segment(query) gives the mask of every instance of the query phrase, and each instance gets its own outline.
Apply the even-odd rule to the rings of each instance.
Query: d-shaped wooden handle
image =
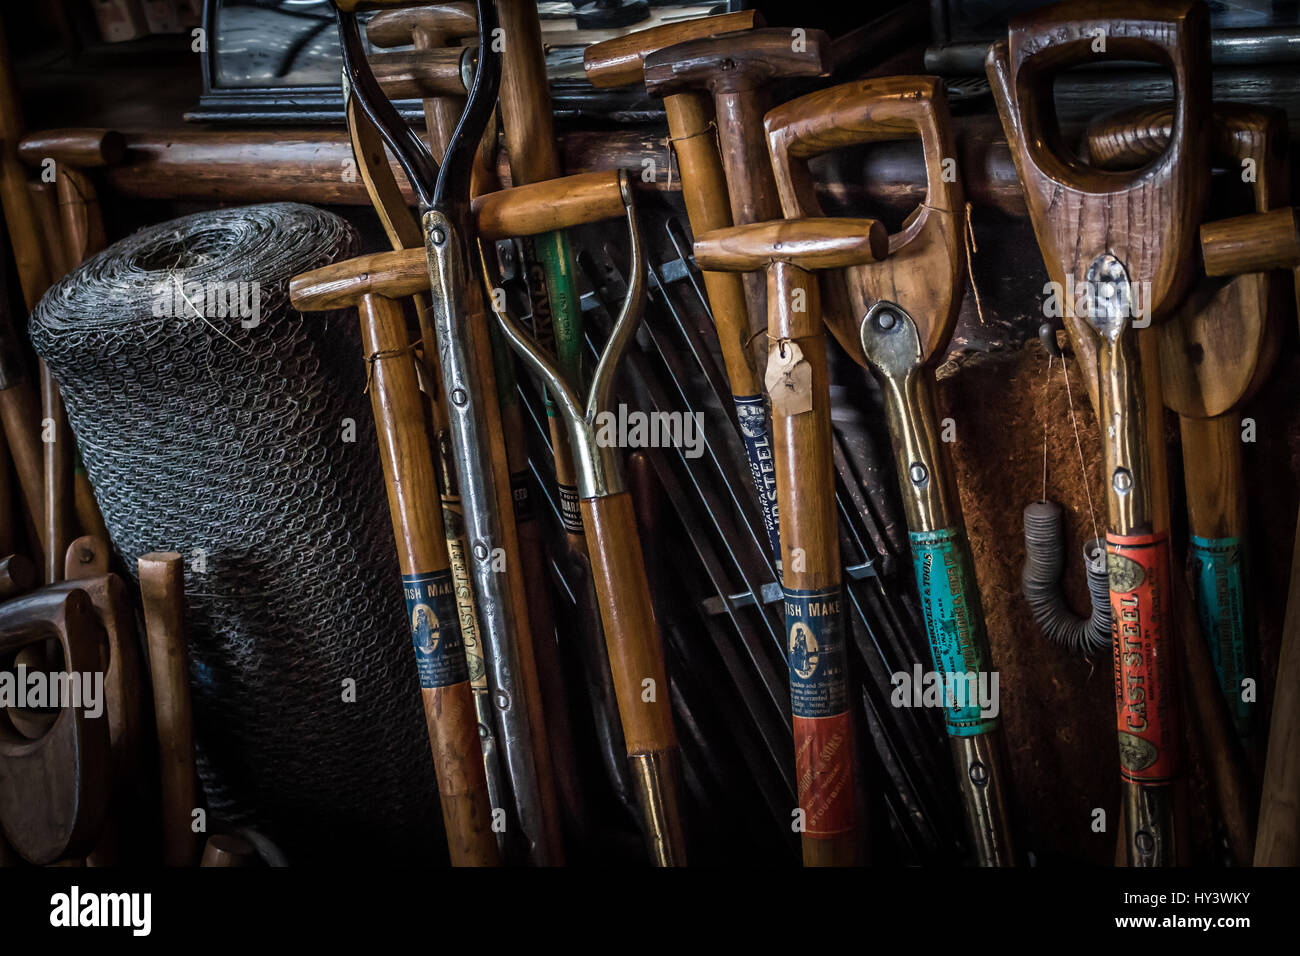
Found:
[[[1151,282],[1151,310],[1157,313],[1177,302],[1191,277],[1193,228],[1202,208],[1208,184],[1209,22],[1205,5],[1193,0],[1105,0],[1082,7],[1071,3],[1056,4],[1012,22],[1006,45],[997,44],[990,50],[989,71],[1049,271],[1065,265],[1076,281],[1084,279],[1088,266],[1102,252],[1111,252],[1124,263],[1132,283]],[[1079,162],[1062,138],[1052,106],[1052,80],[1060,71],[1083,63],[1134,61],[1153,62],[1170,70],[1174,81],[1174,119],[1170,146],[1158,161],[1140,170],[1116,172],[1093,169]]]
[[[569,228],[621,215],[630,186],[623,171],[604,171],[571,176],[487,194],[472,201],[479,238],[489,241]],[[395,299],[427,290],[429,285],[425,250],[421,248],[365,255],[296,276],[290,283],[291,302],[303,312],[345,308],[355,304],[364,294],[378,294]]]
[[[749,10],[664,24],[593,44],[585,49],[583,66],[589,81],[596,87],[608,88],[643,82],[643,63],[646,57],[658,50],[693,39],[763,26],[764,20],[756,11]]]
[[[385,10],[372,17],[366,24],[366,39],[375,46],[385,48],[410,44],[417,34],[422,33],[427,37],[429,46],[440,46],[452,40],[477,35],[477,13],[473,3],[456,2],[452,3],[430,4],[408,9]]]
[[[885,298],[909,311],[917,325],[924,356],[928,359],[944,350],[959,312],[965,264],[963,193],[954,167],[956,152],[949,111],[939,78],[928,76],[899,76],[858,81],[811,93],[769,111],[764,122],[782,209],[786,216],[812,216],[821,214],[806,160],[830,150],[875,142],[920,137],[927,176],[926,198],[889,239],[889,258],[877,269],[854,269],[845,276],[853,312],[840,308],[827,309],[827,321],[838,338],[856,358],[860,352],[857,324],[871,303]]]
[[[784,261],[806,271],[845,268],[883,259],[888,250],[888,232],[879,220],[850,218],[816,219],[812,218],[766,222],[717,230],[699,236],[694,247],[697,264],[704,270],[749,272],[764,269],[773,262]]]

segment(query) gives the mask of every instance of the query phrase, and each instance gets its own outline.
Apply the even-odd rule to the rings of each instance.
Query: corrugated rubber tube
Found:
[[[1023,513],[1026,560],[1022,576],[1022,592],[1040,629],[1049,641],[1070,651],[1078,651],[1088,656],[1112,645],[1112,636],[1105,542],[1098,539],[1090,540],[1083,549],[1091,604],[1091,616],[1086,618],[1073,613],[1059,584],[1064,567],[1064,533],[1062,508],[1057,502],[1039,501],[1027,505]]]

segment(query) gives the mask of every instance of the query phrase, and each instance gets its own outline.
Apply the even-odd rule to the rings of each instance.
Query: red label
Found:
[[[829,717],[811,718],[795,716],[793,722],[799,807],[805,812],[804,835],[824,838],[839,835],[855,828],[854,786],[852,775],[850,714],[846,712]]]
[[[1180,763],[1178,699],[1175,683],[1176,661],[1167,623],[1172,613],[1170,582],[1170,553],[1167,534],[1127,536],[1107,534],[1107,541],[1120,763],[1124,779],[1145,783],[1169,782],[1177,774]]]

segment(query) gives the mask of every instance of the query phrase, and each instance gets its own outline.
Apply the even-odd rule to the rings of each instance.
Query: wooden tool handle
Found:
[[[162,795],[163,859],[167,866],[192,866],[195,861],[197,845],[191,817],[198,803],[193,741],[193,727],[185,617],[185,605],[182,556],[176,552],[152,552],[138,558],[139,582],[146,629],[159,748],[159,771]]]
[[[779,166],[790,157],[806,159],[834,149],[867,143],[921,137],[923,142],[935,140],[938,130],[947,128],[947,110],[940,79],[932,76],[894,76],[847,83],[803,96],[774,108],[764,120],[774,163]],[[927,166],[931,154],[926,150]]]
[[[416,5],[421,0],[333,0],[334,6],[344,13],[353,13],[365,10],[375,10]]]
[[[748,10],[663,24],[590,45],[584,52],[583,67],[589,81],[596,87],[608,88],[643,82],[643,63],[646,57],[658,50],[692,39],[760,27],[764,22],[760,14],[752,10]]]
[[[41,131],[24,137],[18,145],[18,155],[26,164],[39,168],[47,159],[76,168],[85,169],[113,165],[122,161],[126,155],[126,141],[122,133],[112,129],[96,128],[66,128]]]
[[[31,591],[37,584],[37,575],[35,567],[29,559],[22,555],[12,554],[0,559],[0,601]]]
[[[467,93],[465,59],[473,56],[473,50],[459,47],[448,47],[416,51],[373,54],[368,59],[372,72],[386,96],[393,100],[425,98],[444,96],[464,97]]]
[[[1255,213],[1203,224],[1200,229],[1201,248],[1206,273],[1212,277],[1300,267],[1300,209],[1288,207],[1261,213]]]
[[[845,268],[883,259],[888,252],[888,233],[879,220],[850,218],[792,219],[732,227],[707,233],[697,238],[694,246],[697,263],[704,270],[751,272],[761,270],[774,261],[788,262],[805,270]]]
[[[531,235],[570,228],[622,215],[631,192],[626,172],[615,170],[582,174],[543,181],[483,195],[472,202],[480,239],[490,240]]]
[[[657,97],[706,87],[714,93],[733,93],[756,89],[780,79],[827,76],[832,66],[830,37],[821,30],[792,30],[785,28],[764,28],[697,38],[655,51],[644,59],[644,78],[647,91]]]
[[[416,32],[424,32],[432,41],[429,46],[438,46],[455,39],[477,35],[477,13],[473,3],[456,2],[423,5],[409,9],[384,10],[373,16],[366,24],[366,38],[372,45],[383,48],[410,44]]]
[[[581,500],[580,505],[589,542],[593,579],[599,596],[607,646],[628,755],[668,751],[676,745],[662,645],[649,589],[631,495],[623,492],[611,496]]]

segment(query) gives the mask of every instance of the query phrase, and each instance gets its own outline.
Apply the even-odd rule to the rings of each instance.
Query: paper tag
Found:
[[[785,417],[795,416],[811,411],[813,407],[812,392],[812,370],[798,345],[792,341],[782,339],[771,348],[765,378],[765,384],[772,403],[773,413]]]

